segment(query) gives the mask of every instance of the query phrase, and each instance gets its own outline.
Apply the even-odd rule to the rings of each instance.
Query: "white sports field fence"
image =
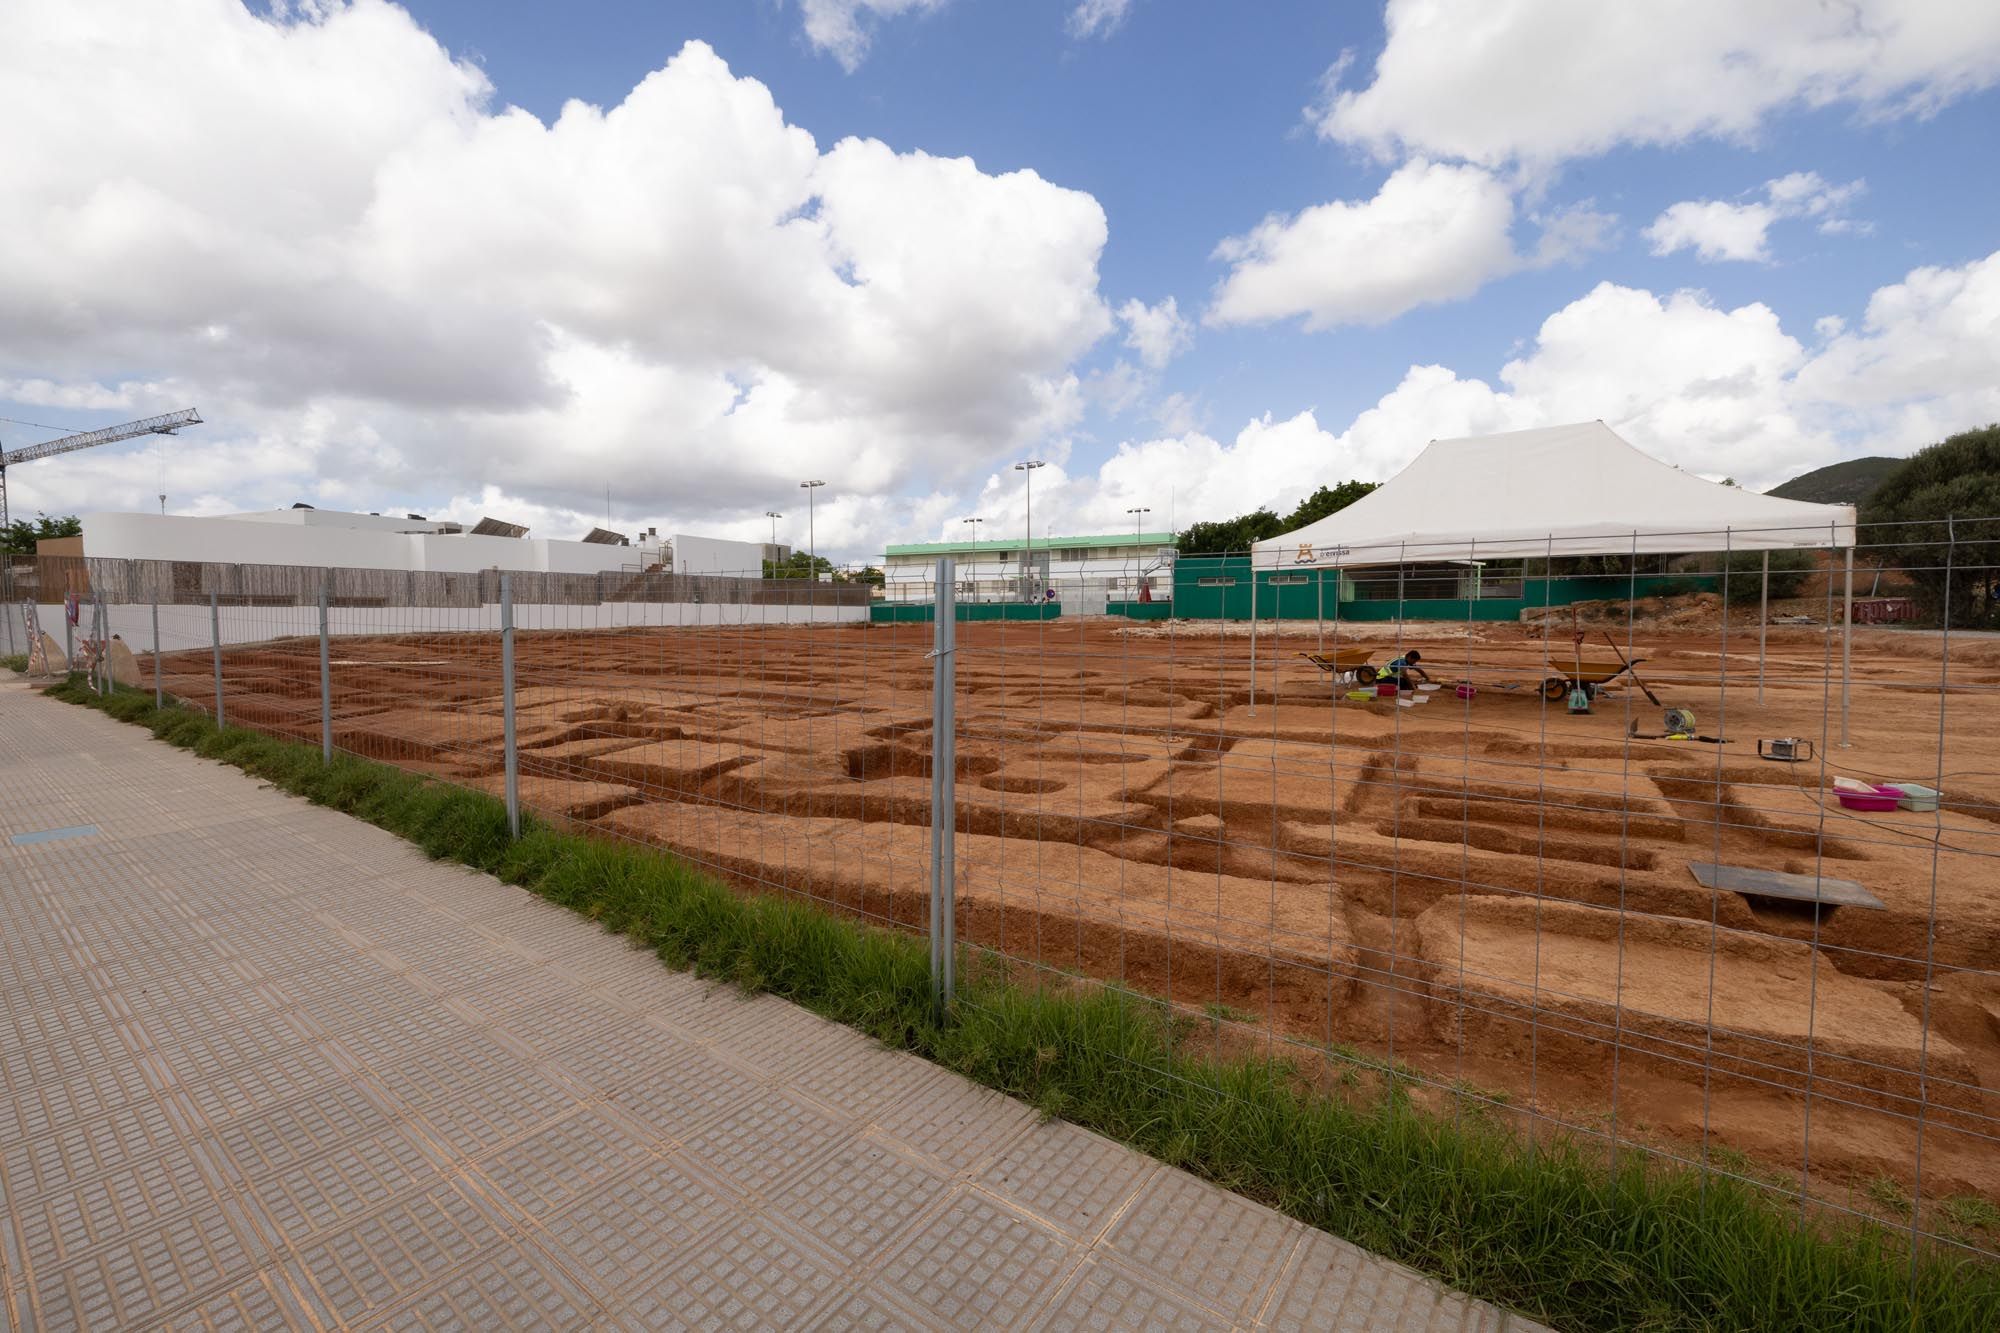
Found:
[[[1810,1225],[1865,1216],[1925,1243],[2000,1254],[2000,520],[1958,520],[1839,534],[1701,533],[1617,555],[1563,556],[1555,540],[1290,554],[1284,562],[1185,554],[1149,600],[1124,603],[1054,581],[1006,602],[957,603],[957,571],[940,560],[929,600],[881,601],[865,582],[396,572],[47,560],[7,568],[4,651],[25,652],[28,607],[59,650],[222,720],[486,789],[542,820],[665,849],[744,888],[805,897],[868,923],[931,935],[941,1001],[977,1003],[950,975],[953,962],[1059,988],[1112,985],[1169,1019],[1177,1040],[1198,1053],[1279,1059],[1325,1097],[1405,1097],[1433,1114],[1748,1181]]]

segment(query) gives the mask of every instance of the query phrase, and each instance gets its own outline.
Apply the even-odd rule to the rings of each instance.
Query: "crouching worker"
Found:
[[[1394,683],[1400,692],[1414,689],[1414,681],[1430,682],[1430,677],[1418,664],[1421,659],[1421,652],[1413,649],[1387,663],[1382,677]]]

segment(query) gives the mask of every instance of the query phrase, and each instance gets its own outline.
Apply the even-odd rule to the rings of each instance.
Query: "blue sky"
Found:
[[[231,0],[75,7],[30,0],[0,19],[0,85],[56,123],[43,142],[0,148],[16,197],[0,235],[0,416],[81,428],[193,402],[212,424],[172,445],[100,451],[14,473],[16,508],[171,508],[188,513],[290,503],[524,515],[548,536],[600,521],[608,484],[615,523],[753,536],[806,472],[828,475],[822,537],[850,557],[1022,512],[1010,461],[1033,454],[1056,465],[1037,478],[1037,527],[1104,528],[1136,502],[1185,522],[1293,500],[1319,482],[1388,476],[1430,438],[1602,416],[1641,446],[1694,470],[1764,485],[1840,456],[1909,450],[2000,415],[2000,185],[1984,164],[2000,121],[2000,24],[1986,4],[1691,5],[1676,14],[1548,0],[1430,6],[1123,3],[1068,0],[578,0],[566,5],[431,0],[244,9]],[[124,62],[130,96],[77,98]],[[614,112],[556,125],[571,100]],[[0,421],[10,448],[47,433]]]

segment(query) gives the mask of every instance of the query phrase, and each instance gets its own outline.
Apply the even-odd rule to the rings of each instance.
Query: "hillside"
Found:
[[[1771,489],[1768,494],[1781,498],[1821,503],[1862,504],[1888,474],[1904,460],[1899,458],[1871,456],[1834,464],[1805,473]]]

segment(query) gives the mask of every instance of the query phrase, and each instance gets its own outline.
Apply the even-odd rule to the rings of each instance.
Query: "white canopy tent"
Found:
[[[1299,530],[1254,544],[1254,570],[1314,568],[1552,557],[1792,550],[1845,550],[1846,558],[1842,651],[1841,740],[1847,742],[1855,508],[1788,500],[1707,481],[1650,457],[1598,421],[1430,443],[1408,466],[1362,500]]]

